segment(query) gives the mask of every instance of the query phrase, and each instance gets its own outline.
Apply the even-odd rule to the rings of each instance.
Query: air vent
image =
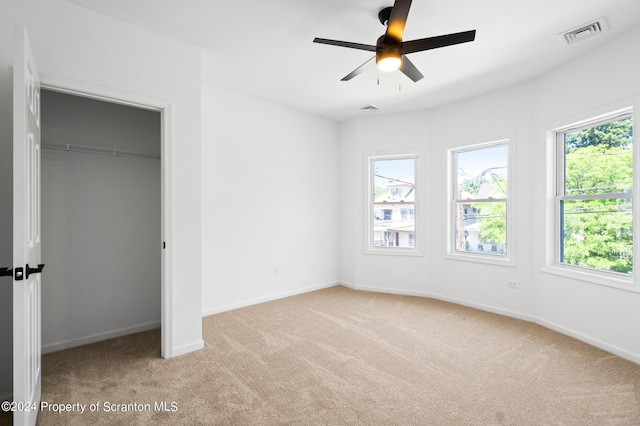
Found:
[[[596,20],[564,32],[559,34],[558,35],[563,45],[568,46],[601,34],[607,30],[608,28],[605,17],[601,17]]]
[[[376,111],[380,110],[380,108],[373,105],[368,105],[363,107],[359,110],[366,111]]]

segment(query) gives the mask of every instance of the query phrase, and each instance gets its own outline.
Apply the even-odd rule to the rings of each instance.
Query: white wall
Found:
[[[139,99],[153,99],[171,104],[170,133],[172,148],[171,175],[167,184],[173,195],[171,202],[171,234],[167,240],[170,264],[169,268],[174,287],[170,326],[173,331],[173,341],[169,342],[172,356],[202,347],[201,326],[201,258],[200,123],[200,52],[198,48],[188,46],[83,9],[61,0],[5,0],[0,3],[0,92],[3,96],[0,101],[2,157],[8,152],[6,141],[11,141],[11,95],[11,81],[13,21],[21,21],[27,24],[39,70],[46,77],[82,84],[97,91],[116,93]],[[2,359],[0,396],[12,388],[6,370],[11,368],[11,360]],[[3,329],[10,321],[3,309],[1,322]],[[3,231],[8,227],[6,214],[1,213]],[[43,276],[43,285],[46,285],[46,272]],[[5,348],[7,343],[3,341],[0,347]],[[3,171],[3,181],[8,174]],[[11,195],[2,193],[3,198]]]
[[[42,194],[41,198],[42,258],[47,260],[47,280],[42,289],[42,348],[45,353],[154,328],[160,327],[161,286],[161,164],[159,159],[92,154],[43,149],[41,155]],[[46,144],[69,144],[125,150],[159,155],[161,151],[161,124],[159,112],[42,90],[42,142]]]
[[[640,58],[634,54],[640,41],[640,29],[635,29],[604,46],[535,80],[451,105],[424,112],[394,116],[373,116],[348,121],[340,125],[339,172],[341,186],[339,216],[340,267],[339,280],[355,288],[437,297],[537,322],[579,338],[640,363],[640,334],[637,326],[640,322],[640,294],[543,273],[545,224],[544,219],[546,164],[546,131],[558,125],[571,123],[575,117],[588,118],[591,113],[640,94]],[[506,136],[512,138],[515,158],[512,164],[513,179],[510,183],[511,201],[514,205],[516,266],[498,266],[453,260],[444,257],[446,242],[446,149],[452,145],[495,140]],[[425,245],[425,255],[421,257],[405,257],[364,254],[366,223],[365,205],[366,191],[365,157],[372,152],[390,152],[409,149],[422,153],[424,162],[420,180],[421,210],[418,214],[425,232],[420,237]],[[519,280],[521,289],[506,288],[506,280]]]
[[[532,200],[519,196],[516,211],[516,249],[519,254],[518,269],[444,259],[446,243],[447,197],[446,149],[454,144],[489,142],[507,136],[513,138],[512,147],[517,152],[515,170],[528,166],[532,150],[530,139],[533,118],[527,112],[532,94],[528,85],[509,89],[480,98],[430,111],[392,116],[374,116],[346,122],[341,125],[341,180],[348,182],[341,197],[340,215],[341,225],[349,223],[350,232],[342,234],[341,245],[345,251],[341,252],[341,279],[348,285],[383,291],[436,296],[523,315],[530,315],[532,310],[532,293],[533,235],[529,235],[532,205]],[[377,255],[365,255],[366,209],[366,157],[374,153],[417,152],[422,158],[418,189],[419,199],[417,218],[424,255],[420,257]],[[533,187],[533,176],[517,173],[510,185],[513,194],[518,194],[517,188]],[[521,280],[522,290],[514,291],[505,287],[506,280]]]
[[[203,108],[202,195],[203,311],[205,315],[335,284],[337,264],[336,242],[337,172],[336,158],[337,124],[255,99],[204,85],[202,101]],[[274,266],[279,269],[274,276]]]
[[[640,108],[640,57],[636,54],[640,40],[640,28],[636,28],[611,43],[538,79],[535,84],[536,96],[536,138],[538,142],[536,156],[540,172],[544,166],[544,132],[557,126],[605,113],[635,104],[636,114]],[[566,278],[543,272],[544,258],[543,224],[544,190],[540,181],[536,195],[536,247],[537,259],[535,272],[536,294],[536,316],[549,326],[620,354],[640,363],[640,294]],[[635,265],[636,275],[640,265]],[[634,129],[637,133],[639,122]]]

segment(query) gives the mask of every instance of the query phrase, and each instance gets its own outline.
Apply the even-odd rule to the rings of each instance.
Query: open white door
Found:
[[[13,294],[13,401],[17,403],[13,416],[14,425],[35,425],[41,396],[41,335],[40,326],[41,271],[40,210],[40,82],[24,25],[14,24],[14,31],[13,146],[13,265],[14,269]]]

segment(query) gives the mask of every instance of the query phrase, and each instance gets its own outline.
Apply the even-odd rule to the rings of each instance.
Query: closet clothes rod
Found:
[[[152,159],[159,159],[161,158],[160,154],[144,153],[101,147],[93,147],[70,144],[59,144],[41,143],[41,148],[46,149],[76,152],[94,154],[108,155],[124,157],[132,157]]]

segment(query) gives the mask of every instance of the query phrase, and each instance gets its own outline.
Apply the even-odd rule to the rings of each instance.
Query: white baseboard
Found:
[[[341,284],[337,282],[332,282],[293,290],[274,294],[222,306],[204,309],[202,313],[203,317],[229,311],[249,306],[276,300],[297,295],[319,290],[336,286]]]
[[[608,352],[640,365],[640,356],[611,345],[570,329],[564,327],[554,323],[541,319],[537,319],[536,323],[546,328],[553,330],[557,332],[571,337]]]
[[[365,291],[431,298],[469,307],[510,317],[534,323],[557,332],[576,339],[635,363],[640,364],[640,356],[611,345],[583,334],[535,316],[530,315],[486,305],[427,292],[420,292],[362,286],[344,282],[339,284],[351,289],[361,291]]]
[[[428,297],[435,299],[452,303],[476,309],[497,314],[522,320],[530,322],[537,323],[537,319],[533,316],[515,311],[507,310],[491,306],[445,296],[437,294],[432,294]]]
[[[162,325],[160,321],[152,322],[143,324],[111,331],[104,332],[88,336],[52,343],[43,343],[42,348],[42,353],[44,354],[58,351],[101,341],[136,333],[158,328]]]
[[[180,347],[172,348],[172,352],[168,358],[171,358],[183,355],[192,352],[199,350],[204,348],[204,340],[199,340],[199,341],[186,345]]]
[[[363,291],[373,292],[386,294],[390,294],[411,296],[424,297],[432,297],[431,293],[425,292],[411,291],[399,289],[394,289],[374,287],[370,287],[357,285],[350,283],[345,282],[341,282],[337,284],[354,290]]]
[[[494,307],[489,305],[485,305],[461,299],[453,298],[435,293],[419,291],[413,291],[398,289],[392,289],[373,287],[369,287],[354,285],[350,283],[341,283],[341,285],[354,290],[376,292],[381,293],[430,298],[443,301],[484,311],[515,318],[531,322],[537,322],[535,317],[517,312]]]

